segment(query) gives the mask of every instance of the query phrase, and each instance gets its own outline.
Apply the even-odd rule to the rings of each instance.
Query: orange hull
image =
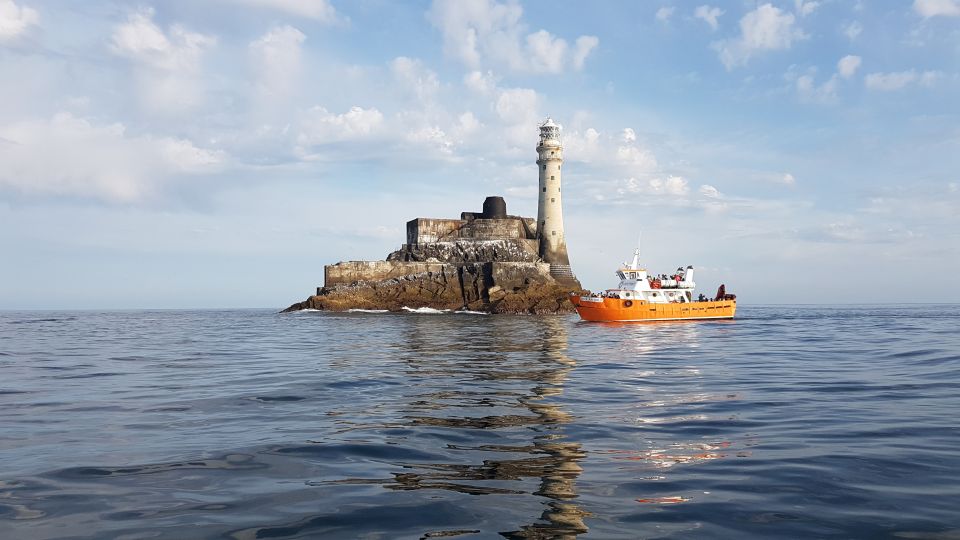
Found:
[[[626,300],[614,298],[596,298],[600,301],[584,301],[578,296],[572,296],[571,300],[581,318],[586,321],[607,322],[615,321],[630,322],[710,319],[729,319],[734,317],[736,309],[736,300],[730,300],[682,303],[649,303],[639,300]]]

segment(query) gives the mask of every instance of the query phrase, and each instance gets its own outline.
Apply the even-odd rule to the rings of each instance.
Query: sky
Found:
[[[308,297],[323,280],[323,266],[342,260],[382,259],[403,243],[405,222],[416,217],[456,218],[464,210],[479,211],[485,195],[503,195],[511,215],[537,215],[536,124],[549,115],[564,127],[564,217],[571,264],[585,287],[595,290],[616,286],[615,269],[640,242],[647,267],[656,274],[693,264],[700,289],[710,295],[721,282],[745,304],[804,303],[960,302],[960,0],[637,2],[442,0],[416,2],[312,0],[0,0],[0,309],[85,309],[282,307]]]

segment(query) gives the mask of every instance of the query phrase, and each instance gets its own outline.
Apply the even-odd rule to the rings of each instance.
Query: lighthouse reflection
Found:
[[[524,320],[522,325],[509,318],[487,319],[469,329],[463,340],[463,357],[452,361],[450,354],[434,355],[437,321],[426,317],[411,318],[409,347],[421,353],[407,357],[408,375],[424,391],[412,394],[405,419],[411,425],[447,431],[472,439],[500,439],[503,443],[446,445],[456,459],[479,459],[475,463],[407,464],[384,487],[397,490],[440,489],[476,495],[507,494],[532,494],[544,499],[543,509],[538,517],[514,530],[500,532],[506,538],[573,538],[588,530],[583,518],[589,515],[576,504],[576,481],[584,469],[579,465],[586,455],[580,443],[569,440],[563,429],[572,416],[554,401],[563,394],[565,381],[577,363],[567,355],[567,319],[550,317]],[[463,391],[449,391],[451,380],[456,380]],[[469,433],[475,430],[491,431],[488,436]]]

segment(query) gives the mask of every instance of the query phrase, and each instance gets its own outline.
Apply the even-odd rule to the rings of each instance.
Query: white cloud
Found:
[[[699,193],[705,197],[714,199],[722,197],[718,189],[711,185],[705,184],[700,186]]]
[[[131,14],[126,22],[115,27],[111,40],[111,48],[114,53],[134,62],[142,99],[152,108],[167,111],[189,108],[198,104],[202,95],[201,61],[203,53],[215,44],[216,40],[212,37],[189,31],[178,25],[173,25],[167,34],[153,22],[153,9],[146,9]]]
[[[796,84],[797,90],[801,100],[806,102],[823,103],[831,103],[835,102],[837,97],[836,93],[837,79],[837,75],[834,75],[820,86],[816,85],[813,75],[808,74],[797,77]]]
[[[297,140],[298,149],[302,150],[307,147],[339,142],[363,139],[378,134],[383,126],[384,120],[383,114],[375,108],[366,109],[356,106],[341,114],[335,114],[320,106],[315,106],[306,111],[303,115]]]
[[[854,75],[860,66],[862,61],[861,57],[853,55],[847,55],[839,60],[837,66],[838,72],[843,79],[848,79]]]
[[[558,73],[563,72],[568,45],[563,39],[557,38],[545,30],[541,30],[526,36],[527,49],[531,55],[530,60],[532,69],[537,72]]]
[[[197,147],[191,142],[185,139],[168,138],[154,139],[161,156],[168,165],[175,171],[184,173],[199,174],[216,170],[223,161],[225,156],[223,152],[209,150]]]
[[[913,4],[913,8],[917,13],[926,18],[937,16],[960,16],[960,0],[915,0]]]
[[[158,190],[161,183],[172,175],[218,172],[226,157],[224,153],[200,148],[188,140],[168,137],[130,136],[122,124],[97,125],[68,113],[59,113],[49,120],[33,120],[0,126],[0,160],[5,164],[0,173],[0,185],[30,194],[67,195],[97,198],[115,202],[131,202],[141,200]]]
[[[452,154],[453,150],[453,143],[439,126],[426,126],[407,133],[405,137],[407,141],[417,145],[435,150],[443,154]]]
[[[706,5],[701,5],[695,9],[694,16],[703,20],[715,31],[718,27],[718,18],[725,13],[724,11],[719,8]]]
[[[629,142],[617,147],[616,154],[617,161],[632,171],[653,171],[657,169],[658,164],[653,152],[646,148],[638,145],[633,142]]]
[[[420,102],[432,102],[440,87],[440,84],[436,73],[426,68],[420,60],[400,56],[391,61],[390,68],[393,75],[402,88],[408,92]]]
[[[777,182],[785,185],[792,186],[796,184],[796,180],[794,176],[790,173],[785,173],[777,178]]]
[[[515,88],[505,90],[501,92],[496,102],[495,109],[501,120],[508,124],[528,123],[532,126],[538,119],[540,115],[536,112],[539,102],[538,94],[532,89]]]
[[[37,25],[39,21],[39,15],[37,11],[26,6],[20,7],[12,0],[0,0],[0,43],[7,41],[11,41],[25,34],[31,26]]]
[[[665,192],[675,195],[681,195],[686,194],[689,190],[689,188],[687,180],[678,176],[670,176],[663,183],[663,188]]]
[[[481,95],[489,95],[493,93],[496,88],[496,79],[491,71],[484,72],[478,71],[471,71],[464,76],[463,81],[464,85],[469,89]]]
[[[330,24],[339,22],[339,17],[334,7],[330,4],[328,0],[227,0],[234,3],[277,10],[283,12],[293,15],[312,19],[322,23]]]
[[[658,9],[654,17],[659,21],[664,22],[668,21],[674,12],[675,8],[670,6],[663,6]]]
[[[567,160],[576,161],[588,163],[596,160],[601,161],[605,159],[604,150],[609,147],[602,142],[600,133],[595,128],[588,128],[582,132],[574,131],[565,134],[563,139]]]
[[[720,59],[728,70],[739,65],[745,65],[756,52],[789,49],[794,42],[805,37],[801,30],[795,27],[795,18],[793,14],[787,13],[768,3],[760,6],[744,15],[739,24],[741,33],[737,38],[720,41],[712,45],[718,51]]]
[[[620,182],[620,186],[616,189],[618,194],[623,195],[632,193],[655,194],[678,196],[686,195],[689,191],[689,184],[687,180],[680,176],[671,175],[665,180],[658,178],[654,178],[644,181],[631,177]]]
[[[581,70],[584,66],[586,59],[590,54],[599,44],[599,39],[594,36],[581,36],[577,38],[572,58],[572,64],[575,70]]]
[[[112,36],[112,49],[117,54],[147,66],[164,70],[196,70],[199,66],[202,53],[216,42],[213,38],[197,33],[190,32],[178,25],[171,27],[169,36],[152,21],[154,10],[146,9],[129,15],[127,22],[116,27]]]
[[[519,3],[500,3],[495,0],[435,0],[427,15],[431,23],[442,32],[444,40],[444,50],[446,54],[459,60],[474,70],[488,64],[520,72],[545,73],[561,73],[568,67],[581,70],[586,59],[599,42],[595,36],[580,36],[577,40],[573,52],[565,39],[555,36],[546,30],[527,33],[526,27],[521,21],[523,10]]]
[[[865,84],[868,89],[881,91],[893,91],[900,90],[912,84],[918,84],[924,86],[932,86],[943,74],[938,71],[932,71],[918,72],[914,70],[885,73],[874,73],[868,74],[865,78]]]
[[[458,122],[456,128],[457,134],[461,136],[467,135],[474,132],[483,126],[472,112],[468,111],[458,116]]]
[[[250,56],[256,73],[258,93],[267,100],[283,99],[293,91],[299,79],[301,68],[302,45],[306,36],[294,27],[286,25],[273,28],[249,45]]]
[[[796,12],[802,17],[808,16],[814,12],[820,5],[820,1],[815,1],[795,0]]]
[[[602,177],[631,177],[645,179],[658,172],[659,165],[653,150],[641,143],[635,129],[627,127],[617,132],[603,133],[592,127],[587,129],[573,130],[564,133],[565,160],[589,164],[588,170],[592,171]]]
[[[862,32],[863,28],[860,22],[856,21],[853,21],[847,25],[843,27],[842,32],[850,41],[854,41]]]

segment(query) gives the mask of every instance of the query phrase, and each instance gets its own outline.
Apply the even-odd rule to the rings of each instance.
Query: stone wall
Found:
[[[506,218],[490,219],[469,219],[465,220],[445,219],[419,218],[407,222],[406,229],[407,240],[406,245],[415,246],[461,239],[492,240],[536,239],[536,223],[534,219],[510,216]]]
[[[470,238],[482,240],[521,239],[527,239],[522,221],[518,219],[481,219],[470,221],[458,230],[459,238]]]
[[[325,287],[331,287],[354,284],[360,282],[380,281],[412,274],[428,273],[441,271],[446,265],[438,262],[411,262],[389,261],[346,261],[324,266]]]
[[[407,245],[416,245],[435,242],[458,237],[458,231],[467,222],[463,220],[443,219],[417,218],[407,222]]]

